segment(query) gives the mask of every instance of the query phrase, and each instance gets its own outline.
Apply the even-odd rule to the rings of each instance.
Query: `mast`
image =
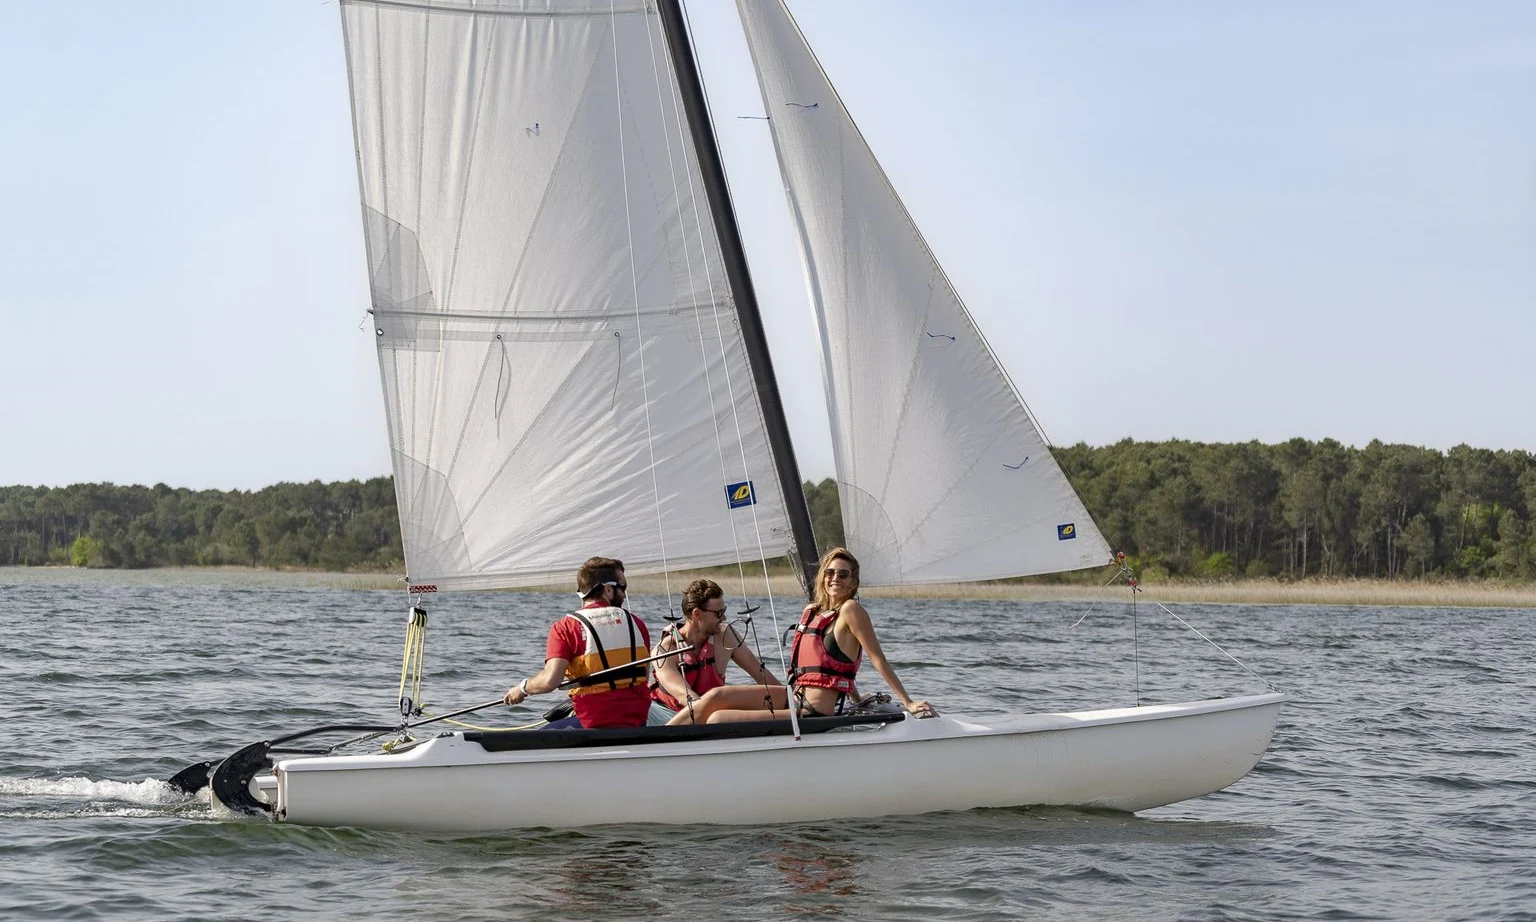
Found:
[[[756,392],[765,418],[765,427],[792,532],[798,576],[808,595],[813,591],[818,555],[809,514],[752,282],[702,87],[679,0],[659,0],[660,17],[683,102],[684,110],[700,165],[703,183],[722,251],[725,271],[734,299]]]

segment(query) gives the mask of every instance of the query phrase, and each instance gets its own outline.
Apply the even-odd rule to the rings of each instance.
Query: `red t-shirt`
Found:
[[[623,727],[640,727],[645,725],[650,703],[650,694],[647,684],[643,681],[628,687],[572,696],[573,710],[584,728]],[[571,661],[586,652],[584,628],[576,619],[566,616],[557,621],[549,631],[546,647],[546,660],[559,658]],[[637,633],[641,648],[650,649],[649,633],[643,621],[631,614],[638,628]],[[606,602],[597,601],[586,604],[582,608],[608,607]]]

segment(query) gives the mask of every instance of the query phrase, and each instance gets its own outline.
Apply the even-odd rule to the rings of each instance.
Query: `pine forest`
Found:
[[[1374,442],[1362,448],[1296,439],[1278,445],[1124,441],[1100,448],[1081,444],[1055,450],[1058,460],[1111,544],[1123,550],[1146,579],[1325,578],[1329,579],[1536,579],[1536,457],[1528,452],[1457,447],[1447,451]],[[366,481],[285,483],[250,492],[84,484],[58,488],[0,486],[0,565],[124,568],[237,565],[269,568],[388,572],[404,569],[391,479],[384,476]],[[843,542],[835,480],[805,485],[814,528],[823,548]]]

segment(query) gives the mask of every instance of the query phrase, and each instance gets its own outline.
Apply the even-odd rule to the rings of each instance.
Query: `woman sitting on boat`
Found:
[[[854,681],[864,653],[909,714],[928,717],[936,713],[928,702],[912,699],[886,659],[868,613],[855,596],[859,586],[859,563],[847,549],[839,547],[828,551],[820,561],[814,601],[804,609],[791,649],[790,674],[797,711],[801,717],[831,716],[841,713],[851,698],[856,698]],[[680,711],[670,724],[709,723],[785,718],[788,705],[788,688],[765,686],[722,686],[708,691],[691,708]]]
[[[658,660],[654,666],[650,687],[652,702],[648,724],[665,725],[677,712],[691,706],[712,689],[725,686],[726,669],[733,660],[760,686],[779,687],[783,685],[760,661],[728,623],[723,589],[711,579],[697,579],[685,589],[682,599],[683,622],[666,629],[652,652],[653,657],[686,646],[682,655]]]

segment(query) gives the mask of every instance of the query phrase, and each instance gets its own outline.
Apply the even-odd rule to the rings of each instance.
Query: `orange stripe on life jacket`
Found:
[[[589,608],[569,614],[582,625],[584,651],[567,665],[566,678],[581,680],[590,675],[644,659],[648,655],[634,615],[618,607]],[[569,692],[572,697],[599,693],[631,687],[644,682],[647,676],[645,665],[637,665],[629,669],[623,669],[581,682]]]

